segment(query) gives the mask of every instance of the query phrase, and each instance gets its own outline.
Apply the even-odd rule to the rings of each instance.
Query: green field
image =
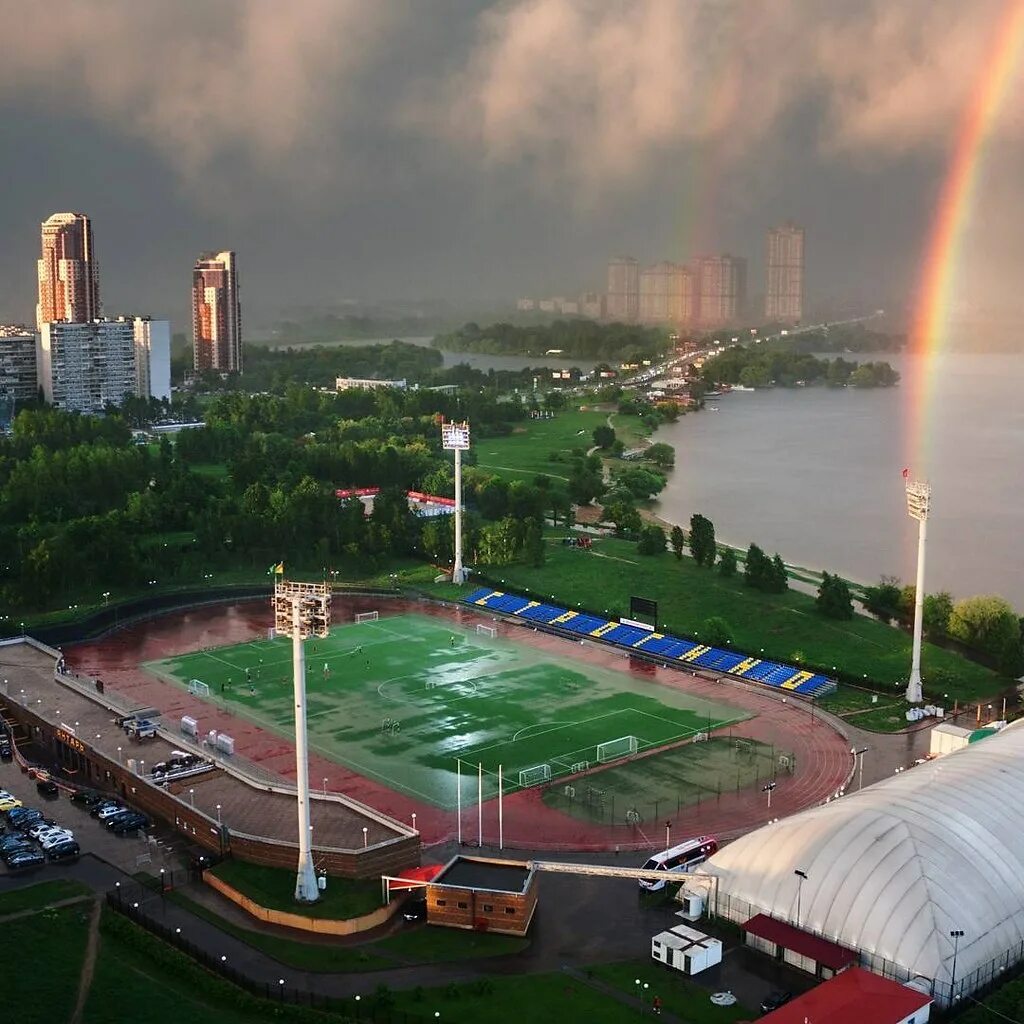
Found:
[[[326,639],[306,641],[308,729],[311,749],[397,790],[447,809],[456,807],[458,762],[463,776],[476,775],[478,764],[483,766],[485,799],[496,794],[499,765],[504,773],[506,791],[519,787],[521,770],[549,764],[552,778],[598,762],[597,745],[632,736],[639,751],[657,748],[744,718],[735,710],[619,673],[537,653],[527,644],[495,639],[420,615],[400,615],[334,627]],[[183,686],[197,679],[210,687],[209,700],[284,736],[294,734],[290,640],[278,638],[194,653],[145,665],[154,674]],[[476,793],[475,780],[463,779]]]
[[[748,738],[736,738],[720,735],[705,742],[690,744],[646,758],[616,764],[602,772],[567,785],[552,786],[542,795],[545,803],[578,819],[613,825],[644,824],[675,816],[686,807],[697,805],[795,771],[795,760],[791,753]]]
[[[591,411],[581,412],[577,411],[559,413],[552,419],[528,420],[516,427],[515,432],[505,437],[481,438],[476,445],[477,465],[505,476],[511,475],[531,479],[539,473],[558,479],[567,479],[568,469],[566,464],[549,460],[548,455],[551,451],[565,452],[575,448],[586,450],[593,446],[592,433],[595,427],[605,424],[609,415],[605,412]]]
[[[509,589],[555,599],[574,609],[578,601],[596,613],[628,614],[630,595],[640,594],[659,601],[660,629],[698,638],[705,620],[720,616],[730,625],[734,649],[796,665],[811,664],[830,673],[835,670],[898,694],[905,687],[911,653],[911,636],[862,614],[845,621],[826,618],[817,611],[813,596],[795,591],[770,596],[745,586],[741,575],[728,579],[697,565],[690,556],[677,561],[671,551],[657,556],[638,555],[635,543],[608,537],[595,538],[592,553],[562,546],[552,536],[547,546],[545,564],[539,568],[518,564],[482,570]],[[925,642],[922,651],[922,671],[926,697],[942,702],[944,692],[963,701],[993,696],[1008,683],[995,672],[950,651]]]

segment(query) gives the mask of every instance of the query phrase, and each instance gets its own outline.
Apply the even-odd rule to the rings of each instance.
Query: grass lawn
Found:
[[[428,925],[421,925],[396,934],[366,948],[384,951],[411,962],[441,962],[458,961],[509,955],[521,952],[529,946],[529,939],[525,938]]]
[[[544,474],[556,479],[568,479],[568,463],[549,460],[549,452],[566,452],[578,448],[585,451],[593,446],[592,432],[596,426],[607,424],[608,412],[582,411],[563,411],[550,420],[528,420],[516,425],[516,432],[504,437],[481,438],[475,445],[478,466],[500,475],[531,480],[538,474]]]
[[[362,916],[381,907],[381,886],[379,881],[329,878],[327,887],[316,903],[308,906],[298,906],[292,897],[295,886],[295,870],[256,865],[228,858],[211,869],[211,873],[266,908],[290,912],[312,917],[340,920]]]
[[[887,689],[904,685],[910,662],[911,638],[907,634],[862,615],[846,621],[828,619],[816,612],[814,597],[794,591],[768,596],[745,586],[741,576],[726,579],[697,565],[690,557],[678,561],[670,551],[657,556],[638,556],[634,542],[610,538],[596,538],[591,553],[549,542],[544,567],[536,568],[518,564],[488,570],[492,580],[496,577],[509,588],[561,601],[569,607],[580,605],[597,613],[628,614],[630,595],[642,595],[659,601],[660,628],[699,639],[704,620],[717,615],[730,625],[735,649],[796,665],[810,664],[830,673],[833,668]],[[993,671],[926,642],[922,656],[926,698],[942,700],[943,692],[962,701],[992,696],[1006,684]]]
[[[566,787],[556,786],[545,789],[542,798],[546,804],[579,819],[610,824],[628,824],[627,812],[636,811],[642,822],[661,822],[665,815],[678,815],[683,808],[755,785],[761,781],[795,769],[792,754],[747,738],[732,740],[720,735],[707,742],[688,744],[641,759],[613,766],[597,775],[578,780],[565,792]]]
[[[755,1013],[740,1006],[718,1007],[710,1002],[710,992],[670,969],[658,967],[646,961],[638,961],[597,966],[591,969],[592,975],[622,992],[637,995],[636,978],[650,985],[644,1001],[649,1004],[655,995],[661,998],[664,1010],[677,1016],[689,1024],[733,1024],[751,1019]]]
[[[394,961],[375,955],[369,946],[352,947],[322,942],[306,942],[239,926],[220,916],[217,912],[179,892],[171,892],[167,897],[188,909],[192,913],[208,921],[226,933],[265,953],[287,967],[303,971],[333,973],[354,973],[377,970],[395,966]]]
[[[69,1020],[77,997],[79,978],[84,956],[91,905],[84,902],[71,907],[43,910],[36,914],[4,922],[2,926],[2,944],[6,954],[3,987],[6,1019],[21,1024],[52,1024]],[[37,905],[42,906],[51,900],[45,896]]]
[[[386,998],[394,1008],[409,1015],[413,1019],[434,1020],[437,1012],[440,1021],[481,1022],[488,1024],[569,1024],[636,1024],[637,1010],[619,1003],[584,983],[562,974],[540,974],[515,977],[496,977],[462,985],[453,984],[442,988],[389,992]],[[723,1017],[727,1022],[738,1018]],[[372,985],[368,985],[368,994],[372,993]],[[347,1005],[354,1009],[354,1002]]]
[[[638,750],[650,749],[739,720],[741,713],[676,690],[651,687],[645,680],[537,652],[525,643],[481,636],[468,629],[412,613],[336,626],[328,638],[307,641],[308,726],[311,748],[395,789],[450,809],[457,804],[458,759],[465,775],[483,764],[485,796],[496,795],[498,767],[504,772],[506,790],[518,787],[520,770],[547,765],[553,777],[571,772],[579,763],[596,763],[598,744],[635,736]],[[280,637],[190,654],[146,665],[155,674],[183,685],[197,679],[211,688],[208,699],[285,736],[293,730],[290,640]]]
[[[205,970],[182,953],[111,911],[105,910],[101,927],[101,940],[94,977],[86,1003],[82,1024],[119,1024],[136,1020],[149,1024],[262,1024],[266,1022],[327,1022],[339,1018],[307,1009],[256,998]],[[39,1020],[51,1024],[68,1019],[55,1013]]]
[[[9,891],[0,895],[0,917],[31,909],[39,909],[53,903],[77,897],[91,895],[92,890],[83,884],[72,880],[60,879],[53,879],[22,888]]]

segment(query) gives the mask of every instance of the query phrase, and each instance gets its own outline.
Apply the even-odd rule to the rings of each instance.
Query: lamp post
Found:
[[[770,780],[762,787],[763,791],[767,793],[767,807],[770,812],[771,807],[772,793],[777,784],[775,780]]]
[[[801,869],[795,869],[794,874],[798,877],[797,910],[797,920],[796,922],[798,929],[801,925],[801,904],[802,882],[808,879],[808,875]]]
[[[189,791],[190,801],[193,811],[195,807],[194,800],[194,788],[190,788]]]
[[[923,699],[922,682],[920,668],[922,633],[927,522],[930,512],[930,484],[906,479],[906,495],[908,515],[919,523],[918,550],[911,672],[905,693],[907,702],[920,703]],[[908,471],[904,470],[904,476],[908,477]]]
[[[216,806],[217,818],[218,824],[222,824],[221,813],[221,804],[218,803]]]
[[[644,994],[649,987],[649,983],[645,982],[638,978],[635,978],[635,984],[637,987],[638,997],[640,1005],[640,1013],[643,1014]]]
[[[958,949],[959,939],[964,936],[964,930],[951,930],[949,933],[954,942],[954,952],[951,972],[950,993],[950,999],[951,1003],[955,1001],[955,996],[954,991]]]
[[[326,798],[327,792],[327,788],[328,778],[324,776],[323,780],[323,797]]]
[[[863,774],[864,760],[863,756],[870,748],[864,747],[859,749],[855,748],[851,748],[851,753],[857,762],[859,758],[858,777],[858,791],[862,790],[863,782]]]

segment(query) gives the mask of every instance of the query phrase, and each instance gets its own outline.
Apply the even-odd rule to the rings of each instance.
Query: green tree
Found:
[[[777,552],[772,559],[771,568],[771,585],[769,589],[773,592],[783,592],[788,589],[788,575],[784,564],[779,554]]]
[[[733,630],[726,620],[717,616],[713,616],[704,620],[701,627],[700,639],[703,644],[714,646],[722,646],[733,641]]]
[[[613,523],[616,535],[621,536],[630,533],[634,533],[640,529],[642,523],[638,510],[627,500],[615,500],[603,506],[603,517],[605,521]]]
[[[638,553],[645,555],[655,555],[660,554],[666,550],[666,538],[665,531],[658,525],[646,525],[641,528],[637,546]]]
[[[579,505],[587,505],[603,493],[604,487],[600,472],[596,472],[581,463],[572,469],[567,485],[568,493],[573,502]]]
[[[893,618],[898,618],[900,613],[901,589],[897,578],[889,576],[882,576],[878,585],[865,588],[863,602],[865,609],[885,623],[889,623]]]
[[[658,494],[665,487],[666,481],[665,476],[642,467],[629,467],[618,472],[614,478],[615,485],[629,491],[637,500],[645,501]]]
[[[716,561],[717,549],[713,523],[707,518],[700,514],[693,514],[690,521],[690,535],[689,542],[691,554],[698,565],[712,567]]]
[[[827,617],[837,619],[851,619],[854,613],[851,595],[848,584],[840,577],[824,571],[817,595],[816,604],[819,611]]]
[[[771,562],[757,544],[751,543],[746,554],[744,569],[744,581],[747,586],[762,590],[771,590],[772,576]]]
[[[673,467],[675,462],[675,450],[673,446],[662,442],[657,442],[646,448],[643,454],[644,459],[655,464],[660,468],[669,469]]]
[[[678,525],[674,525],[671,530],[670,543],[677,560],[681,560],[685,543],[684,533]]]
[[[956,602],[949,619],[948,632],[950,636],[973,648],[988,654],[997,659],[1002,658],[1013,645],[1020,642],[1020,625],[1018,617],[1008,602],[997,596],[975,596]]]
[[[606,424],[602,424],[594,428],[592,435],[594,443],[597,447],[606,450],[610,449],[614,444],[616,440],[615,430]]]
[[[526,521],[523,538],[523,554],[530,565],[538,568],[544,565],[545,558],[545,548],[541,521],[536,518],[531,518]]]
[[[722,577],[727,578],[735,576],[737,569],[737,560],[735,552],[731,547],[727,547],[722,550],[718,563],[718,572]]]
[[[953,601],[949,592],[942,592],[925,596],[923,604],[923,627],[930,637],[942,638],[948,633],[949,621],[953,611]]]

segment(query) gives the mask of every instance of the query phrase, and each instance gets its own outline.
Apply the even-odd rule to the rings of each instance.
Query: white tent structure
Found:
[[[863,966],[897,980],[926,979],[937,1002],[946,1003],[980,987],[1024,956],[1024,723],[1020,721],[985,740],[851,794],[757,830],[726,846],[698,870],[709,877],[709,906],[721,915],[741,922],[762,912],[859,952]]]

